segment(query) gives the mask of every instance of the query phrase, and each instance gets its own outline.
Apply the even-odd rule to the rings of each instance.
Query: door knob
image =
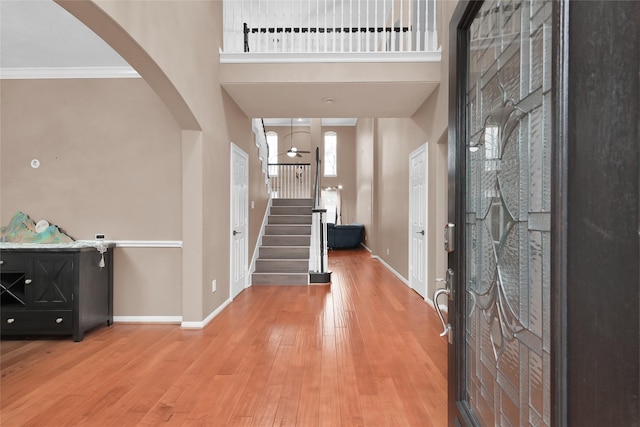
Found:
[[[32,283],[32,279],[26,279],[25,282],[26,285],[28,285]]]
[[[234,236],[238,234],[242,234],[241,233],[240,231],[233,230],[233,234]]]
[[[425,231],[423,230],[420,231],[415,233],[420,234],[424,236],[425,235]]]

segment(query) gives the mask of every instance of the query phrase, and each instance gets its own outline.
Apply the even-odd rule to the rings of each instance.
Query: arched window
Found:
[[[333,131],[329,131],[324,133],[324,158],[322,159],[324,163],[324,177],[337,177],[337,133]]]
[[[266,133],[266,137],[268,149],[269,176],[278,176],[278,167],[274,165],[278,163],[278,135],[276,132],[270,131]]]

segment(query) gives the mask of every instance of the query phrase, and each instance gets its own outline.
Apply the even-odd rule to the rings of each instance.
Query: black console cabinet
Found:
[[[113,245],[105,245],[106,251],[102,254],[94,247],[17,248],[0,249],[0,330],[2,337],[15,336],[50,335],[72,335],[74,341],[82,341],[85,331],[101,324],[111,325],[113,321]],[[104,268],[98,265],[104,255]]]

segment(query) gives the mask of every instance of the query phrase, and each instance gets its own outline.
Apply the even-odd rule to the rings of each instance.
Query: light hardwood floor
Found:
[[[364,250],[339,250],[329,254],[333,280],[332,286],[255,286],[245,290],[203,330],[184,330],[176,325],[119,324],[90,331],[79,344],[69,338],[26,341],[1,341],[1,387],[0,426],[132,426],[136,425],[235,426],[446,426],[446,343],[438,334],[441,328],[433,309]]]

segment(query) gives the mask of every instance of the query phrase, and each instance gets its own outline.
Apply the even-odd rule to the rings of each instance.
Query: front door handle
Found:
[[[420,234],[424,236],[425,235],[425,231],[423,230],[420,231],[415,233]]]
[[[234,230],[233,229],[233,234],[234,236],[238,234],[241,234],[241,232]]]
[[[438,299],[442,294],[446,295],[449,299],[451,296],[451,291],[450,287],[451,281],[453,274],[453,270],[447,269],[446,279],[440,278],[436,279],[436,283],[437,282],[445,283],[445,287],[436,290],[433,295],[433,300],[435,309],[438,316],[443,326],[443,332],[439,335],[443,337],[446,336],[450,345],[453,343],[452,331],[452,327],[450,323],[447,323],[441,310],[438,303]]]

